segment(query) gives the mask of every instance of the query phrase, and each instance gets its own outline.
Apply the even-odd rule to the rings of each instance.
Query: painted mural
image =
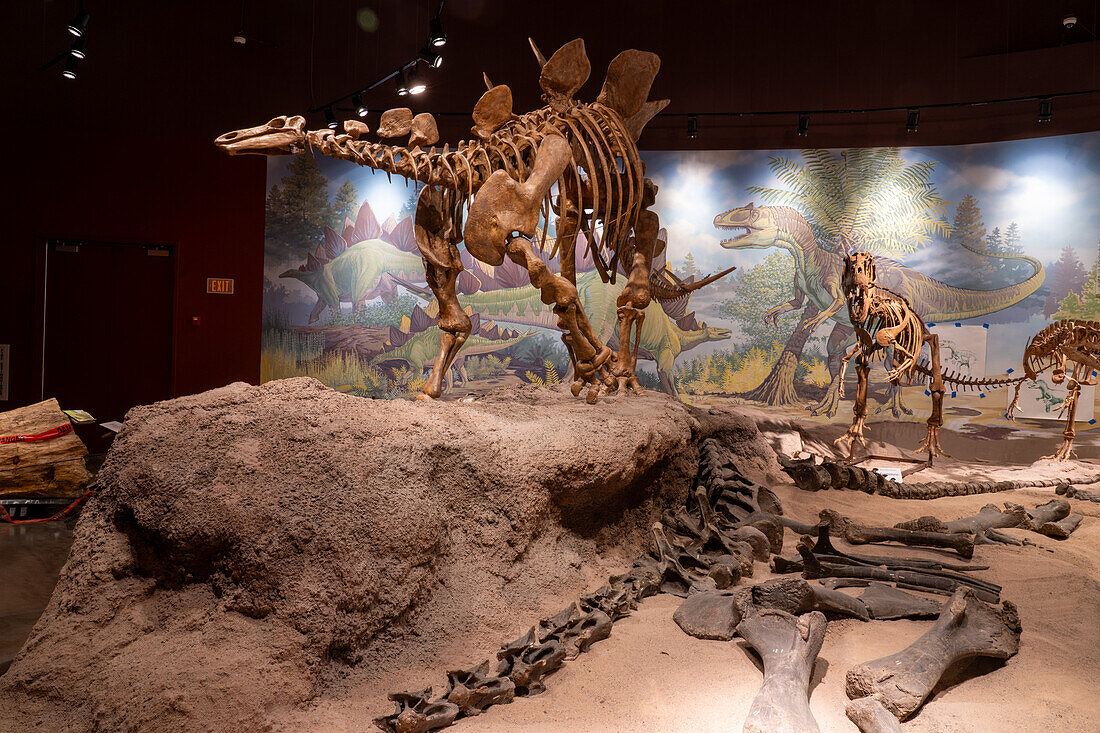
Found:
[[[1100,133],[968,146],[832,150],[643,152],[648,175],[659,187],[655,210],[660,214],[669,276],[691,282],[737,267],[686,297],[654,302],[646,313],[640,348],[642,384],[693,402],[730,401],[815,420],[848,422],[850,391],[840,381],[840,359],[854,341],[839,287],[842,255],[849,248],[877,254],[880,284],[907,297],[941,338],[945,368],[966,376],[998,375],[1017,368],[1026,339],[1051,321],[1067,317],[1100,319],[1096,255],[1100,244]],[[307,155],[270,159],[268,173],[262,379],[312,375],[336,389],[365,397],[403,398],[418,392],[438,345],[435,310],[412,232],[416,190],[408,184],[341,161]],[[523,382],[554,385],[565,379],[569,363],[551,314],[517,265],[487,266],[464,254],[459,296],[476,327],[447,381],[450,395]],[[587,242],[578,236],[578,287],[585,309],[602,339],[615,344],[615,299],[626,278],[605,285],[586,256]],[[970,432],[1004,429],[1004,392],[949,393],[944,413]],[[880,370],[872,374],[870,413],[901,420],[924,421],[923,385],[893,388]],[[1048,414],[1040,402],[1025,415],[1041,423]]]

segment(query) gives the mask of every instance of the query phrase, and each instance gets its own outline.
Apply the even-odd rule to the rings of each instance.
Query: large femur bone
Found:
[[[815,611],[799,618],[783,611],[767,610],[742,621],[737,631],[759,653],[764,665],[764,681],[751,707],[743,729],[747,733],[816,733],[819,729],[809,707],[809,684],[814,664],[823,642],[827,623],[824,615]]]
[[[846,691],[850,699],[872,696],[900,720],[904,721],[916,711],[930,694],[945,671],[956,662],[978,656],[1007,659],[1018,652],[1021,627],[1017,611],[1012,603],[1005,601],[998,607],[980,601],[969,588],[959,588],[945,606],[933,627],[907,648],[895,654],[858,665],[846,674]]]

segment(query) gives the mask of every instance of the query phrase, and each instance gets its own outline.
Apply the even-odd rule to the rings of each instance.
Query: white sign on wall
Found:
[[[1018,409],[1014,413],[1018,417],[1053,420],[1064,420],[1065,414],[1059,412],[1062,403],[1068,393],[1064,382],[1060,386],[1052,383],[1049,372],[1040,375],[1035,381],[1026,381],[1021,385]],[[1075,422],[1088,422],[1094,419],[1095,386],[1090,385],[1081,388],[1075,416]],[[1014,390],[1006,390],[1008,405],[1013,398]]]
[[[986,353],[988,329],[980,325],[971,325],[937,324],[929,329],[939,340],[941,369],[946,373],[952,373],[969,377],[981,378],[986,376]]]
[[[5,401],[9,399],[8,395],[9,391],[10,357],[10,344],[0,344],[0,401]]]

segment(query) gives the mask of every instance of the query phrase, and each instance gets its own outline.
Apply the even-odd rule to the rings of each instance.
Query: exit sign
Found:
[[[228,278],[207,278],[207,293],[216,294],[234,294],[234,279]]]

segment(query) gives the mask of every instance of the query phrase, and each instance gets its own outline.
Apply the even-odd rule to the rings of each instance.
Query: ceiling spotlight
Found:
[[[240,45],[245,45],[247,42],[247,37],[243,30],[233,36],[233,43]]]
[[[1064,28],[1071,29],[1077,25],[1078,19],[1075,13],[1069,12],[1064,16],[1062,21]]]
[[[429,45],[433,47],[441,47],[445,45],[447,41],[447,36],[443,30],[440,18],[437,16],[430,21]]]
[[[910,109],[907,111],[906,132],[917,132],[919,128],[920,114],[920,109]]]
[[[796,132],[798,136],[807,136],[809,127],[810,116],[807,114],[800,114],[798,120],[798,124]]]
[[[433,68],[438,68],[442,65],[443,59],[440,54],[432,50],[431,45],[423,47],[418,56]]]
[[[1048,98],[1039,100],[1038,123],[1051,123],[1053,116],[1053,100]]]
[[[71,56],[82,60],[86,58],[87,52],[87,43],[88,39],[86,35],[78,38],[74,41],[70,48],[70,52]]]
[[[83,2],[81,2],[77,13],[73,19],[69,24],[67,28],[72,35],[79,38],[86,33],[88,21],[90,16],[85,10],[83,6]]]
[[[696,116],[690,116],[687,121],[687,135],[689,139],[698,139],[698,121]]]
[[[325,118],[325,124],[330,129],[337,129],[338,123],[333,108],[330,106],[324,110]]]
[[[352,97],[353,104],[355,105],[355,112],[358,117],[367,117],[369,113],[369,108],[363,103],[361,95],[357,94]]]
[[[62,70],[62,76],[67,79],[73,80],[77,78],[78,59],[70,55],[66,60]]]
[[[418,95],[422,93],[426,90],[426,85],[421,76],[418,69],[414,67],[408,76],[408,93],[412,95]]]
[[[403,67],[395,77],[396,93],[400,96],[407,96],[409,93],[408,81],[405,69]]]

